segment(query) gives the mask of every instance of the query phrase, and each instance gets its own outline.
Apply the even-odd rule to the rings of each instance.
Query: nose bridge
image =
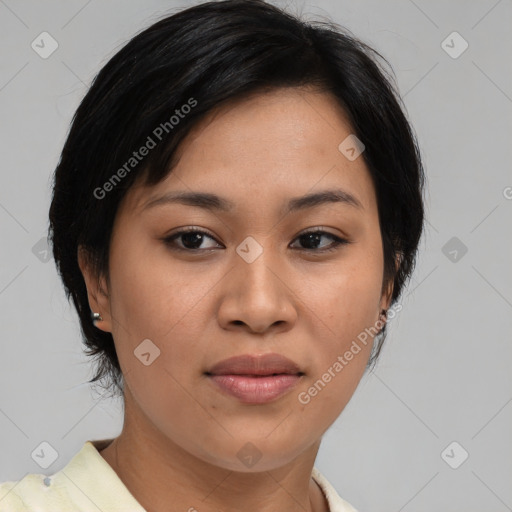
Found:
[[[245,285],[243,288],[250,287],[253,292],[255,288],[266,293],[270,291],[268,287],[274,288],[276,283],[278,268],[278,259],[275,246],[271,242],[271,236],[248,236],[236,247],[236,258],[240,259],[236,263],[241,269],[241,275]]]

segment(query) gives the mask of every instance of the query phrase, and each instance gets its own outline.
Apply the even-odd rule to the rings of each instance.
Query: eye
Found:
[[[215,241],[215,239],[205,231],[195,228],[188,228],[188,229],[179,231],[172,235],[163,239],[164,243],[172,248],[172,249],[186,251],[197,251],[215,248],[213,247],[202,248],[200,247],[203,242],[205,237]],[[177,245],[177,240],[181,239],[181,245]]]
[[[315,250],[315,246],[314,248],[308,247],[302,250],[317,252],[328,252],[333,251],[338,249],[340,245],[343,245],[351,243],[347,239],[341,238],[335,235],[317,228],[315,228],[310,230],[299,235],[296,240],[301,240],[303,244],[316,246],[322,238],[330,238],[333,242],[325,248],[322,248]]]
[[[203,230],[196,228],[187,228],[187,229],[179,231],[170,236],[163,238],[164,243],[174,250],[193,252],[217,248],[215,246],[207,247],[200,247],[206,239],[213,240],[219,246],[214,237]],[[299,235],[295,240],[299,240],[304,245],[314,247],[293,248],[295,249],[320,253],[337,250],[339,246],[351,243],[349,240],[342,238],[318,228],[314,228]],[[322,238],[332,240],[331,244],[326,247],[317,247]]]

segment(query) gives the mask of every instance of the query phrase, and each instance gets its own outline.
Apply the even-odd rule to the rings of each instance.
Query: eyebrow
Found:
[[[142,206],[142,211],[158,206],[170,204],[182,204],[201,208],[213,211],[220,211],[229,212],[235,207],[235,203],[227,199],[212,193],[183,191],[173,191],[149,200]],[[334,203],[339,203],[348,205],[357,209],[364,210],[362,203],[352,194],[341,189],[329,189],[290,199],[284,209],[283,213],[286,214],[325,204]]]

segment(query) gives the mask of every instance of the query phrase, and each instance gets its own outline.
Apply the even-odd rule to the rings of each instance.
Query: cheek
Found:
[[[112,291],[112,314],[114,318],[113,333],[120,361],[128,370],[139,368],[140,362],[134,355],[143,341],[149,339],[151,343],[145,342],[152,358],[154,353],[159,355],[154,364],[160,368],[154,378],[158,380],[165,377],[163,368],[167,369],[180,378],[190,370],[190,363],[197,348],[196,343],[204,337],[205,325],[209,318],[204,310],[208,302],[209,294],[222,277],[222,273],[215,274],[205,266],[196,265],[192,268],[193,264],[174,261],[166,254],[165,249],[156,248],[150,249],[118,247],[113,250],[111,261],[111,280],[115,285]]]
[[[188,280],[179,269],[170,264],[170,257],[165,258],[165,251],[156,245],[150,248],[149,244],[121,244],[113,245],[111,256],[111,269],[112,281],[115,285],[112,291],[112,304],[113,314],[117,316],[120,321],[124,319],[124,326],[130,325],[131,334],[155,339],[170,329],[186,312],[188,305],[188,298],[194,293],[193,288],[196,283],[191,275]],[[129,238],[134,239],[141,235],[131,234]]]
[[[313,330],[310,337],[316,340],[311,356],[312,366],[315,370],[300,391],[304,392],[301,403],[306,404],[306,410],[313,415],[328,416],[334,420],[350,399],[364,373],[370,354],[374,337],[377,332],[378,310],[382,280],[382,274],[380,253],[369,251],[346,260],[340,268],[323,282],[313,279],[308,282],[309,293],[305,302]]]
[[[355,251],[328,274],[323,273],[321,279],[311,278],[304,285],[303,293],[308,306],[317,319],[317,323],[324,326],[327,336],[331,339],[333,348],[340,350],[363,330],[377,321],[378,308],[382,284],[382,260],[380,252],[364,251],[362,247],[360,251]]]

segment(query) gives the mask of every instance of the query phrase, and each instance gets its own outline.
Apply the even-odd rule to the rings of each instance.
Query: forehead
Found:
[[[309,89],[288,88],[262,93],[228,103],[212,111],[194,127],[178,148],[179,162],[165,180],[153,187],[144,187],[132,192],[131,207],[140,212],[149,200],[169,191],[205,191],[231,198],[233,202],[243,201],[245,205],[264,206],[276,201],[282,203],[284,199],[330,188],[342,188],[359,199],[366,209],[371,210],[375,199],[372,181],[362,156],[350,162],[339,149],[339,144],[353,132],[347,117],[334,95]]]

